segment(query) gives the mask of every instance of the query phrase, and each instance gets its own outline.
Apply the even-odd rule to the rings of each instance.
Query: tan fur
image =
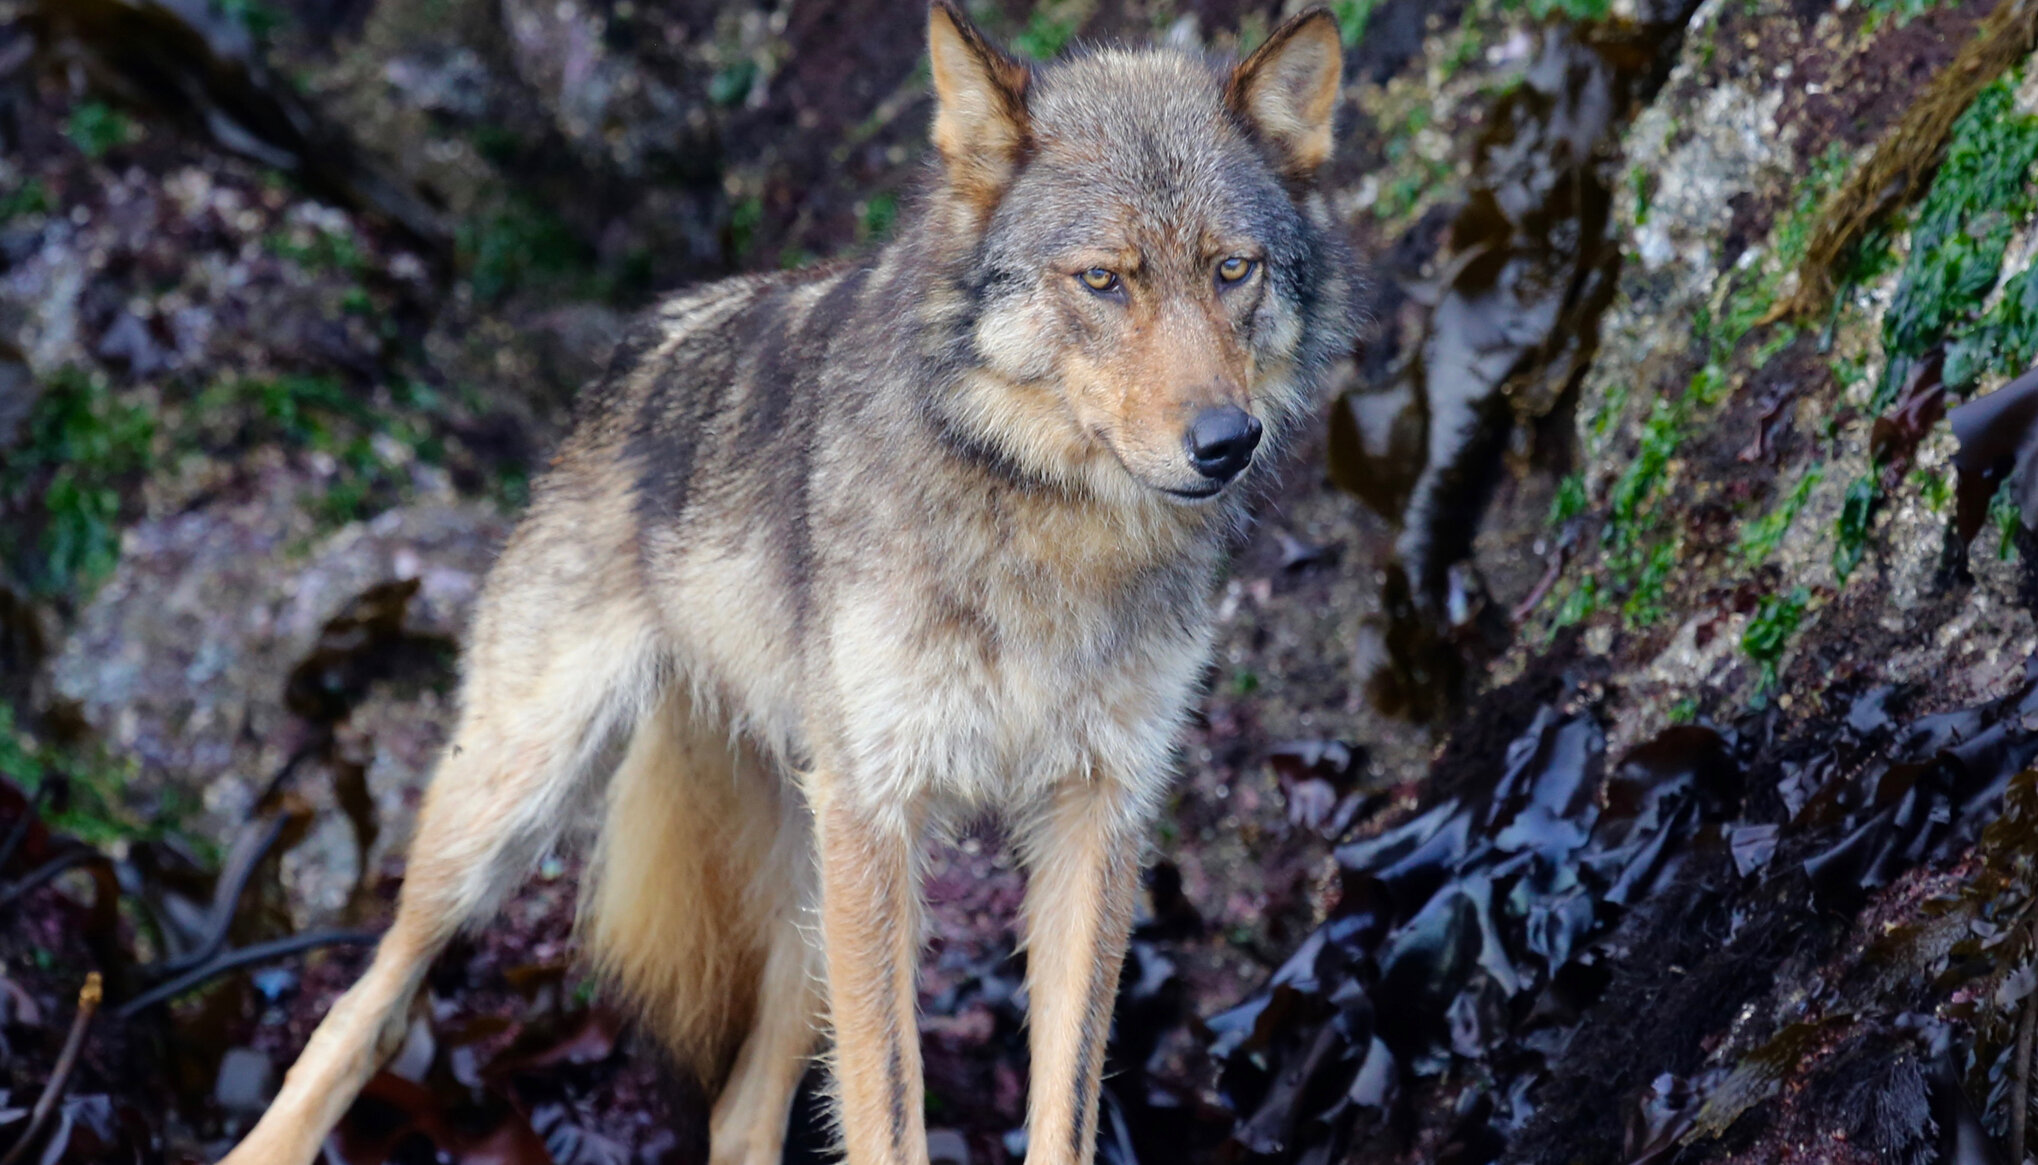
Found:
[[[710,1121],[711,1165],[774,1165],[781,1160],[791,1104],[821,1037],[826,1006],[820,952],[798,925],[783,919],[774,930],[762,974],[757,1011],[725,1087],[716,1102]]]
[[[1094,786],[1066,787],[1022,836],[1028,850],[1027,929],[1030,1050],[1035,1080],[1061,1082],[1063,1087],[1036,1087],[1029,1096],[1028,1127],[1039,1134],[1028,1148],[1028,1165],[1078,1165],[1087,1160],[1095,1136],[1105,1040],[1108,1035],[1116,987],[1135,908],[1141,839],[1124,835],[1125,807],[1109,803],[1115,791]]]
[[[943,172],[911,226],[865,263],[729,280],[669,300],[620,350],[490,577],[472,630],[458,724],[422,810],[397,917],[366,976],[329,1014],[231,1165],[309,1165],[322,1138],[397,1039],[427,965],[459,927],[485,918],[584,804],[604,809],[582,904],[591,959],[679,1060],[719,1093],[710,1124],[715,1165],[768,1165],[781,1155],[790,1100],[825,1025],[832,1027],[840,1130],[852,1165],[926,1162],[914,976],[920,941],[918,863],[932,834],[987,811],[1010,818],[1031,878],[1026,907],[1033,1064],[1030,1161],[1079,1165],[1093,1153],[1105,1039],[1136,892],[1141,843],[1164,795],[1174,737],[1209,657],[1211,592],[1246,511],[1235,464],[1216,481],[1184,445],[1198,410],[1228,404],[1264,424],[1270,446],[1295,430],[1355,334],[1355,281],[1334,220],[1307,180],[1327,146],[1337,68],[1335,27],[1318,11],[1295,18],[1228,79],[1185,54],[1104,50],[1032,71],[996,50],[946,1],[929,17]],[[1216,279],[1227,256],[1254,261],[1250,278]],[[1107,263],[1115,278],[1103,294],[1077,279]],[[600,761],[626,742],[612,777]]]
[[[1334,143],[1332,116],[1339,93],[1342,47],[1337,24],[1327,11],[1319,9],[1302,14],[1278,30],[1240,66],[1226,96],[1236,110],[1251,119],[1288,155],[1293,171],[1311,173],[1330,157]]]
[[[808,880],[793,876],[809,843],[790,797],[765,761],[714,717],[697,715],[685,690],[673,689],[665,701],[647,712],[611,782],[606,815],[583,904],[583,935],[597,966],[702,1081],[724,1080],[740,1039],[757,1013],[774,934],[802,903]],[[813,1026],[819,1015],[809,1007],[800,1020]]]
[[[931,77],[939,104],[931,139],[950,167],[956,188],[975,206],[988,211],[1014,172],[1028,143],[1022,120],[1028,73],[1024,66],[994,48],[967,21],[944,6],[937,6],[930,12],[929,39]]]
[[[873,818],[840,793],[839,783],[823,776],[811,784],[824,891],[821,936],[827,955],[831,1022],[836,1040],[834,1079],[843,1115],[842,1134],[849,1161],[921,1163],[927,1161],[916,1016],[915,971],[919,945],[919,905],[913,857],[916,822]]]

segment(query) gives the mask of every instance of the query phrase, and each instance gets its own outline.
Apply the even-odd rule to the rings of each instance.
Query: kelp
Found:
[[[1334,1161],[1403,1127],[1412,1098],[1461,1088],[1457,1119],[1423,1155],[1465,1161],[1578,1159],[1617,1112],[1622,1159],[1653,1162],[1784,1119],[1781,1098],[1807,1086],[1862,1090],[1884,1108],[1861,1118],[1861,1136],[1898,1158],[1980,1124],[1964,1089],[2004,1074],[1994,1008],[1919,1009],[1916,988],[1893,989],[1922,975],[1938,998],[1987,997],[2031,959],[2029,922],[1987,905],[2022,908],[2038,847],[2038,678],[1993,702],[1900,720],[1904,691],[1863,691],[1840,716],[1815,721],[1799,739],[1756,742],[1771,731],[1759,715],[1738,728],[1701,724],[1673,726],[1609,764],[1592,687],[1575,676],[1498,755],[1455,762],[1472,775],[1386,829],[1336,850],[1341,894],[1323,923],[1254,995],[1208,1022],[1224,1100],[1237,1117],[1229,1142],[1240,1159]],[[1847,917],[1902,878],[2012,851],[2025,855],[1952,903],[1884,933],[1816,976],[1817,993],[1778,1012],[1765,1032],[1762,990],[1783,958],[1826,948],[1804,896],[1829,917]],[[1635,979],[1686,974],[1698,982],[1740,982],[1750,997],[1684,1000],[1703,1013],[1750,1015],[1712,1055],[1676,1039],[1626,1048],[1625,1092],[1582,1102],[1572,1091],[1607,1073],[1606,1044],[1637,1017],[1620,1013]],[[1737,939],[1701,955],[1708,966],[1660,967],[1641,934],[1725,917]],[[1860,1051],[1871,1044],[1898,1054],[1906,1072],[1864,1085],[1887,1061]],[[1986,1107],[2000,1132],[2000,1095]]]
[[[1666,0],[1645,5],[1636,19],[1547,26],[1519,84],[1497,99],[1476,142],[1465,200],[1448,225],[1449,250],[1436,259],[1441,275],[1409,295],[1428,307],[1416,347],[1378,384],[1362,384],[1335,401],[1328,430],[1327,463],[1333,481],[1401,526],[1369,690],[1375,705],[1390,714],[1431,721],[1457,704],[1466,674],[1463,657],[1481,639],[1505,634],[1503,613],[1491,608],[1468,561],[1482,513],[1501,472],[1506,441],[1519,420],[1544,417],[1570,397],[1598,347],[1598,320],[1614,293],[1622,256],[1611,216],[1621,130],[1659,84],[1695,3]]]
[[[2034,459],[2038,459],[2038,371],[2033,371],[1993,393],[1961,405],[1949,414],[1949,422],[1960,445],[1953,458],[1960,477],[1956,494],[1956,535],[1963,544],[1971,542],[1983,525],[1998,494],[2008,490],[2026,529],[2038,529],[2038,473],[2033,470]]]

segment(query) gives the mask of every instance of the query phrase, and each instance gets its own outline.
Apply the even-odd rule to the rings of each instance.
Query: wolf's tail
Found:
[[[709,1090],[719,1087],[757,1014],[770,942],[802,904],[813,864],[802,812],[772,766],[716,717],[698,714],[679,682],[670,696],[643,715],[610,786],[605,820],[582,894],[582,937],[599,971]]]

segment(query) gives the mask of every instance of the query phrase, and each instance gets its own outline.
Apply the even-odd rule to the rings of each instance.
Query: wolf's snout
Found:
[[[1229,481],[1248,465],[1262,435],[1262,424],[1237,406],[1223,405],[1202,409],[1193,419],[1185,439],[1190,461],[1199,474],[1221,483]]]

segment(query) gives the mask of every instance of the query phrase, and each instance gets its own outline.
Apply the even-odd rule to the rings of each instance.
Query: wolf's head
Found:
[[[936,0],[930,16],[930,49],[938,109],[932,134],[944,168],[933,219],[957,244],[952,272],[970,305],[960,316],[975,383],[957,401],[970,428],[1028,471],[1121,497],[1166,496],[1189,504],[1216,496],[1303,413],[1324,368],[1351,347],[1356,296],[1350,258],[1315,187],[1315,174],[1330,155],[1342,50],[1335,20],[1320,7],[1295,16],[1234,69],[1177,51],[1100,49],[1032,69],[999,51],[947,0]]]

